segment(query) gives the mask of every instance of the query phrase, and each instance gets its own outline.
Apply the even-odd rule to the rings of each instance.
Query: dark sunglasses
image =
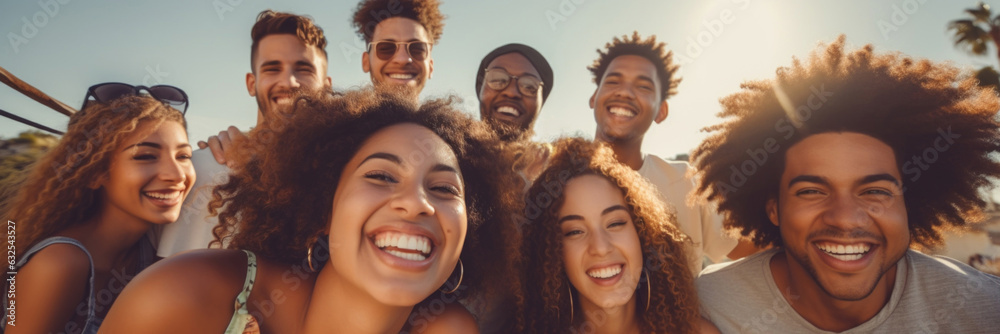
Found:
[[[486,69],[484,80],[487,86],[496,91],[501,91],[507,88],[512,81],[516,81],[518,89],[522,95],[532,97],[536,96],[541,88],[544,84],[541,80],[533,76],[523,76],[519,77],[511,75],[504,70],[499,68]]]
[[[430,51],[430,44],[422,41],[399,42],[389,41],[378,41],[369,43],[368,48],[369,53],[373,53],[380,59],[384,61],[391,59],[395,54],[399,45],[404,45],[404,48],[407,52],[409,57],[415,61],[423,61],[429,57]]]
[[[185,113],[189,103],[188,98],[185,92],[177,87],[166,85],[155,85],[151,87],[141,86],[134,86],[123,83],[110,82],[93,85],[89,88],[84,99],[84,108],[89,100],[92,96],[96,102],[106,103],[125,96],[138,96],[144,90],[152,97],[178,110],[183,114]]]

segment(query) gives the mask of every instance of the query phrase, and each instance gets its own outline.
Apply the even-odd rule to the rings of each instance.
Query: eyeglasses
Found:
[[[486,70],[484,80],[487,86],[494,90],[501,91],[507,88],[511,81],[517,80],[517,86],[521,94],[531,97],[537,96],[538,92],[544,84],[541,80],[533,76],[513,76],[502,69],[495,68]]]
[[[93,85],[89,88],[84,99],[84,108],[91,97],[94,97],[95,101],[105,103],[126,96],[137,96],[144,90],[152,97],[178,110],[183,114],[185,113],[189,103],[188,98],[185,92],[177,87],[166,85],[155,85],[151,87],[141,86],[134,86],[124,83],[110,82]]]
[[[415,61],[423,61],[429,57],[430,51],[430,44],[422,41],[399,42],[387,41],[377,41],[368,44],[368,52],[372,52],[374,50],[375,55],[383,61],[391,59],[397,51],[399,45],[403,45],[409,57]]]

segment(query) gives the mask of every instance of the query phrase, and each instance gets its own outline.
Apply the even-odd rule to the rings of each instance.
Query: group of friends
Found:
[[[177,87],[104,83],[91,86],[58,145],[28,170],[0,210],[16,225],[16,236],[5,241],[10,263],[5,300],[5,333],[315,333],[994,333],[1000,330],[1000,279],[952,259],[920,253],[941,243],[941,229],[962,227],[983,219],[981,190],[1000,175],[1000,163],[991,157],[1000,150],[1000,97],[951,65],[863,48],[848,50],[843,37],[778,70],[775,78],[744,83],[741,90],[721,100],[724,123],[706,128],[711,135],[691,153],[690,163],[665,160],[641,150],[645,133],[668,117],[668,98],[678,90],[677,67],[664,43],[637,33],[613,38],[589,68],[596,87],[589,100],[597,126],[593,140],[568,136],[551,142],[534,142],[532,129],[555,82],[551,66],[538,51],[524,44],[504,44],[485,56],[475,74],[480,119],[458,110],[457,98],[418,99],[434,68],[433,51],[442,35],[444,18],[434,0],[362,0],[354,11],[353,26],[368,45],[361,62],[373,85],[349,91],[334,91],[327,71],[326,38],[310,17],[267,10],[259,14],[251,32],[251,72],[246,75],[247,92],[258,101],[257,124],[247,132],[232,127],[192,147],[186,133],[187,95]]]

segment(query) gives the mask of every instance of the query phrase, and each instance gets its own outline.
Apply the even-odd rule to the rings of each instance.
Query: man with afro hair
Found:
[[[673,55],[654,35],[644,39],[635,31],[631,36],[615,37],[612,42],[606,44],[604,51],[598,50],[599,58],[589,67],[597,87],[589,101],[597,124],[595,140],[607,143],[611,146],[619,162],[632,168],[656,186],[666,202],[676,209],[678,228],[691,239],[693,248],[688,251],[692,273],[696,276],[702,268],[702,260],[705,255],[713,262],[719,262],[737,246],[737,240],[724,234],[721,218],[709,204],[701,203],[688,205],[686,200],[694,187],[693,181],[686,177],[690,166],[684,161],[666,161],[652,154],[645,154],[641,151],[643,139],[653,122],[660,123],[665,120],[668,114],[667,98],[675,94],[680,80],[677,76],[678,65],[673,62]]]
[[[854,51],[845,50],[843,36],[803,61],[795,59],[791,67],[780,68],[775,79],[744,83],[743,90],[721,100],[725,123],[707,128],[712,134],[691,155],[701,181],[697,191],[718,203],[726,218],[726,226],[738,230],[759,245],[774,248],[735,262],[709,266],[696,281],[704,315],[724,332],[759,333],[845,332],[854,333],[995,333],[1000,325],[1000,280],[953,259],[924,255],[910,246],[931,247],[941,242],[940,228],[960,227],[983,219],[984,202],[978,192],[1000,174],[1000,164],[989,156],[1000,151],[1000,124],[995,120],[1000,101],[992,90],[977,87],[975,80],[954,67],[892,53],[876,55],[870,45]]]
[[[433,71],[432,48],[440,39],[444,25],[444,17],[438,9],[440,2],[436,0],[363,0],[358,5],[353,15],[353,26],[366,43],[366,50],[362,55],[362,70],[370,74],[373,84],[378,88],[400,89],[411,94],[415,99],[419,95]]]

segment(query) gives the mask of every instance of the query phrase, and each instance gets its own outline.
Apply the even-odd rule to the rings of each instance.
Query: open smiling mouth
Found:
[[[637,111],[624,107],[615,106],[608,108],[609,113],[615,116],[630,118],[637,115]]]
[[[393,74],[388,74],[388,77],[393,79],[404,80],[410,80],[416,78],[416,74],[406,73],[395,73]]]
[[[141,193],[146,198],[156,204],[164,206],[172,206],[180,203],[182,191],[145,191]]]
[[[815,243],[816,247],[826,254],[838,260],[847,262],[850,261],[855,261],[861,259],[871,251],[873,245],[866,243],[849,244],[819,243]]]
[[[433,249],[433,244],[429,238],[423,236],[406,234],[395,232],[384,232],[375,236],[373,242],[377,248],[392,256],[405,260],[414,261],[424,261],[429,257]]]

